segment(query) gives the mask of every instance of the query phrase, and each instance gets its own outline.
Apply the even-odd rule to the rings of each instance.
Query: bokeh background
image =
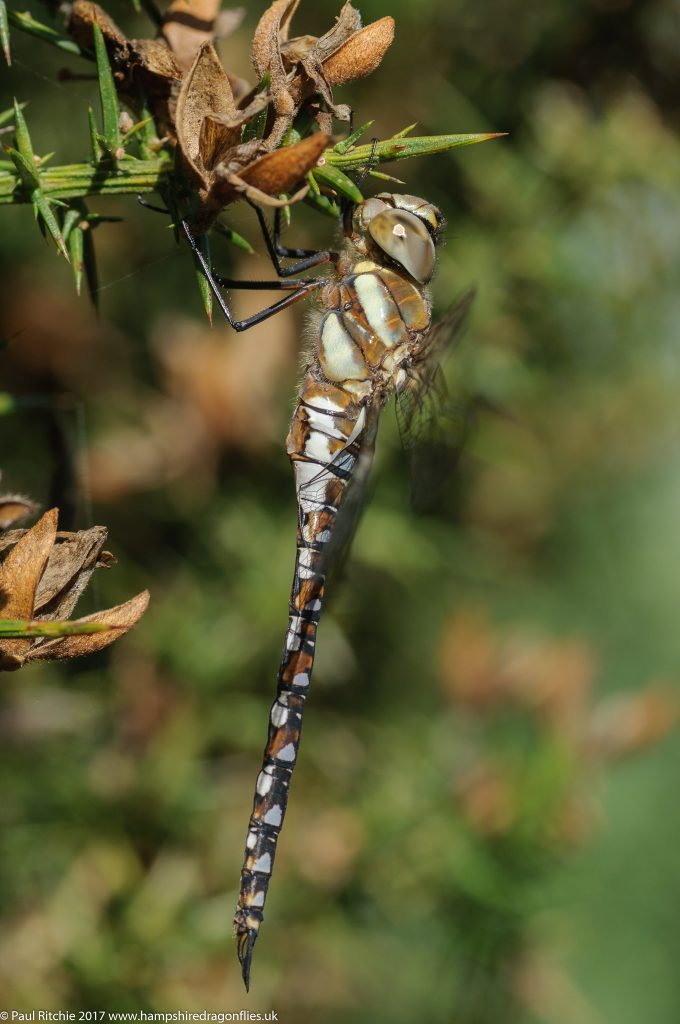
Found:
[[[491,1024],[670,1024],[680,1018],[680,905],[677,694],[680,677],[680,363],[679,12],[674,0],[421,0],[363,0],[364,21],[393,13],[398,35],[379,72],[341,95],[381,138],[417,120],[423,133],[508,130],[505,140],[394,167],[412,191],[438,203],[450,222],[433,294],[439,310],[471,282],[479,290],[467,339],[447,372],[480,400],[456,485],[422,516],[411,512],[407,468],[390,410],[384,415],[372,493],[352,554],[321,630],[315,684],[249,998],[243,994],[230,933],[244,838],[286,619],[296,529],[291,475],[283,447],[305,329],[298,309],[244,335],[206,326],[188,252],[176,246],[164,220],[127,199],[92,204],[125,220],[97,230],[101,317],[73,293],[69,270],[35,229],[29,207],[0,210],[2,351],[0,387],[22,399],[0,422],[2,484],[47,504],[59,494],[66,525],[106,524],[118,562],[81,603],[82,614],[151,588],[152,605],[136,631],[102,655],[64,667],[38,667],[3,677],[1,689],[0,1004],[21,1009],[277,1011],[281,1021]],[[24,99],[35,145],[62,164],[84,156],[94,83],[59,80],[69,59],[14,32],[15,65],[2,73],[3,102]],[[226,67],[248,77],[249,38],[264,5],[249,2],[245,23],[221,48]],[[299,244],[328,244],[332,223],[301,209],[292,229]],[[316,0],[295,16],[299,32],[325,32],[340,4]],[[234,275],[257,276],[265,263],[216,247],[216,256]],[[148,34],[148,24],[120,1],[108,8],[130,36]],[[255,242],[255,225],[238,209],[232,223]],[[82,483],[69,491],[67,477],[77,465]]]

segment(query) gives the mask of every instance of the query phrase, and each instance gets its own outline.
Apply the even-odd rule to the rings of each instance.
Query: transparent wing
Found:
[[[407,381],[398,394],[396,402],[397,421],[403,446],[409,457],[413,506],[422,511],[435,509],[456,467],[468,436],[472,420],[473,402],[469,396],[451,395],[441,368],[441,360],[457,346],[463,334],[475,292],[471,289],[458,299],[430,332],[419,358],[412,364]]]

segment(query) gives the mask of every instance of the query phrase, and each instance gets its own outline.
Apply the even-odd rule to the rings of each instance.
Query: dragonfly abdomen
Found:
[[[323,604],[325,576],[324,553],[331,536],[336,512],[355,458],[349,445],[347,457],[338,473],[303,454],[292,454],[296,469],[299,516],[295,573],[289,608],[289,620],[277,682],[277,696],[270,710],[268,738],[258,779],[246,842],[246,849],[235,921],[239,956],[247,986],[252,951],[263,917],[263,910],[275,857],[278,837],[285,815],[292,772],[298,753],[305,700],[311,681],[318,624]],[[300,429],[307,440],[307,432],[301,419]],[[315,436],[320,432],[314,427],[309,436]]]

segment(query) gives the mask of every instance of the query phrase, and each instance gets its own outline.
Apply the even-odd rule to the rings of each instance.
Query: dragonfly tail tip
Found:
[[[238,936],[238,955],[241,966],[243,980],[246,992],[249,992],[250,976],[254,946],[258,933],[256,929],[248,929]]]

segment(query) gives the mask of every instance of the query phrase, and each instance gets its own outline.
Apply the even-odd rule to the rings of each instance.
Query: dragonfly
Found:
[[[317,292],[316,330],[285,446],[294,471],[298,518],[296,553],[287,629],[262,764],[256,782],[234,923],[238,954],[246,990],[249,984],[254,947],[264,918],[264,908],[298,754],[304,712],[314,665],[317,630],[324,605],[328,570],[349,541],[357,523],[361,499],[373,457],[380,414],[391,395],[397,394],[399,427],[411,452],[431,425],[442,388],[441,356],[460,338],[474,293],[467,292],[434,327],[428,285],[433,275],[444,222],[441,212],[426,200],[407,194],[381,193],[348,210],[344,219],[344,247],[339,253],[284,249],[278,239],[278,219],[272,241],[260,210],[256,209],[273,262],[281,276],[329,262],[331,275],[280,283],[292,293],[247,321],[235,321],[217,286],[235,284],[214,274],[199,249],[193,248],[230,322],[239,330],[263,320],[313,291]],[[279,256],[300,257],[295,267],[281,267]]]

